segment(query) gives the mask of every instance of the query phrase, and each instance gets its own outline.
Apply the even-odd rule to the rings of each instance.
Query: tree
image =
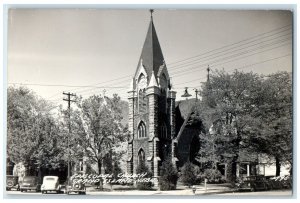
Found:
[[[76,137],[80,140],[81,146],[84,152],[84,156],[87,156],[91,163],[96,163],[98,167],[98,172],[100,175],[104,159],[118,160],[119,156],[125,152],[118,152],[119,147],[125,140],[127,136],[127,128],[121,124],[122,116],[122,110],[120,106],[120,99],[117,95],[113,95],[113,98],[103,97],[99,95],[95,95],[83,100],[82,98],[78,98],[77,104],[77,108],[79,108],[75,111],[76,119],[76,132],[79,136]],[[109,167],[107,163],[107,167]]]
[[[263,88],[261,92],[261,97],[264,102],[260,107],[262,124],[262,129],[260,134],[256,138],[259,148],[263,152],[275,157],[276,169],[276,176],[280,176],[280,166],[287,162],[292,166],[292,145],[293,141],[292,134],[292,89],[291,76],[286,72],[279,72],[274,74],[269,75],[263,82]]]
[[[202,94],[204,98],[204,102],[210,108],[202,114],[207,114],[207,119],[210,123],[207,127],[211,133],[206,136],[211,136],[211,139],[215,157],[220,162],[228,162],[231,167],[231,172],[232,180],[235,180],[236,172],[236,165],[240,157],[240,153],[242,152],[246,154],[254,151],[251,147],[250,137],[256,133],[257,126],[259,107],[255,102],[259,100],[257,92],[261,87],[261,77],[253,73],[245,73],[236,71],[231,74],[226,73],[223,71],[217,71],[211,75],[210,79],[207,83],[203,85],[203,89]]]
[[[201,94],[203,98],[201,113],[202,118],[206,127],[206,134],[201,134],[202,146],[199,152],[199,155],[205,163],[211,157],[213,161],[211,168],[216,168],[216,163],[221,162],[227,162],[232,180],[235,181],[236,167],[237,162],[244,157],[251,158],[251,154],[263,152],[275,157],[277,161],[277,169],[281,168],[278,165],[283,161],[291,162],[292,152],[291,148],[292,142],[291,125],[292,121],[291,104],[292,99],[291,92],[291,81],[288,73],[278,73],[270,75],[268,78],[252,73],[245,73],[236,71],[231,74],[221,71],[217,71],[211,75],[210,80],[203,84],[203,88]]]
[[[178,178],[178,174],[177,170],[172,163],[170,159],[166,159],[168,160],[163,161],[160,171],[159,184],[160,190],[172,190],[176,189],[177,182]]]
[[[20,88],[8,87],[7,114],[7,156],[15,163],[23,162],[24,164],[33,169],[50,166],[54,168],[59,167],[62,153],[57,144],[59,139],[58,134],[59,128],[57,123],[50,112],[53,108],[53,106],[41,98],[38,98],[36,94],[27,88],[21,87]]]

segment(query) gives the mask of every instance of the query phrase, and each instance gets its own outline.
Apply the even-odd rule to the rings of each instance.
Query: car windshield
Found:
[[[18,178],[15,176],[7,176],[7,180],[13,180]]]
[[[23,182],[34,182],[35,180],[35,178],[33,177],[24,177]]]
[[[55,181],[55,178],[49,178],[51,177],[45,179],[48,181]]]

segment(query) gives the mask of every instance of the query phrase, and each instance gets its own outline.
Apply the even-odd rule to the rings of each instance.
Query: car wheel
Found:
[[[20,191],[23,192],[22,188]]]

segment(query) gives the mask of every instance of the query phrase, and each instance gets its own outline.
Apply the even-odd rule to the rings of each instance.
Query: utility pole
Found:
[[[70,106],[71,102],[76,102],[73,100],[71,100],[71,95],[72,97],[76,96],[76,95],[69,92],[67,93],[63,92],[63,95],[67,95],[67,99],[64,98],[63,100],[68,102],[68,115],[69,119],[68,123],[69,133],[67,137],[67,150],[68,150],[67,154],[68,158],[67,169],[68,180],[68,184],[69,186],[70,176],[70,157],[69,142],[69,138],[71,134],[71,111]]]

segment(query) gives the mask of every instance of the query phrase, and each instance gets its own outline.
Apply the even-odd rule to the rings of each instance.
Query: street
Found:
[[[209,191],[209,190],[206,192],[202,190],[198,190],[200,191],[196,191],[195,195],[198,196],[206,195],[212,196],[216,195],[220,196],[255,196],[259,197],[276,196],[291,196],[293,191],[289,190],[277,190],[269,191],[247,192],[229,192],[218,190],[220,191]],[[186,195],[190,196],[194,195],[192,191],[190,189],[186,189],[184,190],[160,191],[141,191],[137,190],[123,191],[111,191],[105,192],[99,191],[87,192],[86,196],[91,196],[112,195],[120,196],[118,195]],[[67,195],[65,194],[59,194],[53,193],[47,194],[43,194],[35,192],[30,192],[10,191],[6,191],[7,196],[8,195],[17,195],[36,196],[45,197],[49,196],[64,197]],[[82,195],[72,194],[69,196],[78,196],[78,198],[84,198],[85,196],[86,195]]]
[[[270,191],[265,191],[249,192],[234,192],[229,193],[217,194],[215,195],[223,195],[230,196],[228,195],[235,196],[256,196],[260,197],[265,196],[292,196],[292,190],[274,190]]]

